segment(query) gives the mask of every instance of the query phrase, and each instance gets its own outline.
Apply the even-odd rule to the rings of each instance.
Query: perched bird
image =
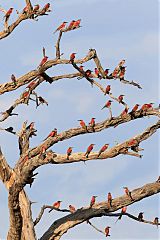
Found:
[[[12,134],[16,134],[15,130],[14,132],[13,129],[14,131],[13,127],[9,127],[4,129],[7,130],[5,131],[12,133]]]
[[[129,108],[127,107],[125,107],[125,108],[120,115],[122,116],[120,117],[124,117],[128,112]]]
[[[101,110],[105,108],[110,108],[112,100],[108,100]]]
[[[34,122],[31,122],[26,128],[26,130],[32,130],[34,127]]]
[[[40,154],[45,154],[46,152],[47,147],[44,145],[41,147]]]
[[[67,160],[69,160],[69,156],[73,153],[72,152],[73,147],[69,147],[67,150]]]
[[[100,79],[102,79],[101,74],[100,76],[99,71],[96,67],[95,69],[95,75]]]
[[[106,87],[104,95],[109,94],[109,93],[111,89],[110,85],[106,85],[108,86]]]
[[[126,195],[133,201],[133,199],[131,195],[131,193],[128,188],[129,187],[123,187]]]
[[[66,26],[66,23],[68,22],[64,21],[54,32],[55,33],[58,31],[64,30]]]
[[[33,11],[35,14],[38,10],[39,12],[40,7],[39,4],[35,4],[37,5],[34,5]]]
[[[22,93],[22,98],[24,99],[28,98],[30,94],[29,91],[26,91]]]
[[[28,5],[24,7],[22,11],[22,15],[23,14],[28,12]]]
[[[75,21],[73,25],[72,29],[76,29],[76,28],[80,27],[81,19],[79,19]]]
[[[106,68],[104,71],[106,77],[108,77],[109,71],[111,69]]]
[[[111,227],[107,226],[104,231],[105,231],[105,233],[106,237],[110,236],[109,232]]]
[[[82,65],[80,65],[79,68],[81,71],[84,71],[84,68],[83,70],[84,66]]]
[[[108,76],[114,77],[112,78],[117,78],[118,77],[119,69],[114,69],[114,71]]]
[[[157,180],[156,181],[156,182],[160,182],[160,175]]]
[[[116,222],[121,219],[123,214],[126,213],[127,209],[127,207],[125,206],[123,207],[122,207],[120,215],[116,221]]]
[[[92,207],[95,203],[97,196],[92,196],[90,203],[90,208],[92,208]]]
[[[95,119],[97,119],[93,117],[92,119],[91,117],[91,120],[89,124],[93,129],[94,131],[95,123]]]
[[[123,102],[123,97],[126,95],[120,95],[118,98],[118,102],[121,103]]]
[[[124,76],[126,71],[126,67],[121,67],[120,70],[120,72],[118,76],[120,80],[124,80]]]
[[[70,56],[70,62],[74,62],[75,57],[76,53],[72,53]]]
[[[153,222],[156,226],[157,224],[157,228],[158,228],[159,220],[158,216],[157,218],[156,216]]]
[[[153,106],[151,106],[155,103],[151,103],[147,104],[143,104],[140,110],[142,111],[140,112],[146,111],[153,108]]]
[[[107,199],[109,206],[110,208],[112,205],[112,196],[110,192],[109,191]]]
[[[122,67],[125,63],[125,59],[124,59],[120,61],[118,65],[118,66]]]
[[[68,28],[67,29],[67,30],[71,30],[73,28],[75,21],[76,20],[72,20],[69,24]]]
[[[69,209],[71,213],[73,213],[77,210],[76,209],[73,205],[69,205]]]
[[[16,84],[16,78],[14,74],[12,74],[11,77],[11,79],[15,86],[16,86],[17,82]]]
[[[87,159],[89,155],[91,151],[92,151],[95,144],[90,144],[87,149],[86,153],[85,154],[85,155]]]
[[[9,8],[9,9],[6,13],[4,17],[5,21],[6,22],[7,22],[9,18],[12,13],[14,8],[10,7],[12,8]]]
[[[44,56],[39,65],[39,67],[41,67],[47,62],[48,58],[47,56]]]
[[[137,140],[133,139],[131,139],[128,143],[128,144],[126,145],[131,146],[137,145]]]
[[[140,212],[138,215],[138,219],[139,221],[143,221],[143,213],[145,212]]]
[[[57,128],[54,128],[54,130],[52,130],[49,134],[43,141],[44,141],[50,137],[54,137],[57,136]]]
[[[53,202],[53,206],[54,208],[52,209],[48,211],[51,212],[55,207],[57,209],[59,209],[62,201],[58,200],[60,201],[58,201],[54,203]]]
[[[45,12],[49,11],[50,5],[50,3],[47,3],[43,8],[42,10],[45,14]]]
[[[102,153],[106,150],[107,150],[107,149],[109,145],[110,144],[104,144],[104,145],[100,150],[97,157],[99,157],[101,154]]]
[[[135,105],[132,109],[130,113],[133,113],[137,111],[139,106],[139,104],[135,104]]]
[[[85,72],[86,76],[88,77],[92,77],[92,71],[89,69],[88,68]]]
[[[28,84],[26,88],[27,88],[31,89],[36,83],[36,81],[34,80],[32,81]]]
[[[37,107],[41,104],[46,104],[48,107],[48,102],[43,98],[40,96],[37,98],[39,100],[39,104],[37,101]]]
[[[80,122],[80,126],[87,131],[87,127],[84,121],[82,120],[77,120]]]

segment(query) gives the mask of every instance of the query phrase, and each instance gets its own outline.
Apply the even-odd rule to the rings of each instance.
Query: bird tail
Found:
[[[101,152],[99,152],[97,157],[99,157],[101,154]]]
[[[67,153],[67,160],[69,160],[69,155]]]
[[[101,110],[102,110],[106,107],[104,105]]]

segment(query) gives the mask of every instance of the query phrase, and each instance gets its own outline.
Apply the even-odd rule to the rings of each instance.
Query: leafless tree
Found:
[[[141,219],[126,212],[115,213],[117,210],[158,193],[160,190],[160,182],[155,175],[155,181],[142,186],[114,199],[98,202],[78,209],[74,209],[72,205],[70,209],[61,209],[60,204],[51,206],[47,205],[42,206],[39,215],[33,221],[31,207],[32,203],[29,199],[25,191],[25,186],[28,184],[32,185],[37,174],[34,170],[46,164],[66,164],[106,159],[113,158],[119,155],[127,155],[142,158],[140,144],[152,136],[157,131],[160,126],[159,120],[139,134],[116,145],[110,148],[103,149],[97,152],[92,151],[89,149],[87,153],[83,152],[72,152],[71,149],[68,153],[61,154],[48,149],[57,143],[84,134],[94,134],[109,128],[115,128],[119,125],[142,118],[153,116],[159,117],[159,107],[153,108],[152,104],[146,103],[140,108],[136,107],[132,111],[128,112],[128,105],[120,98],[115,97],[109,87],[106,90],[100,83],[99,79],[106,79],[108,83],[112,81],[119,81],[123,84],[129,84],[133,87],[141,88],[140,84],[134,81],[130,81],[124,78],[124,63],[122,59],[109,76],[102,65],[95,49],[89,49],[88,53],[81,59],[74,58],[64,59],[60,49],[60,42],[63,35],[70,31],[74,33],[80,26],[79,24],[59,29],[59,36],[55,46],[56,48],[56,57],[48,61],[44,47],[42,53],[43,60],[37,68],[17,78],[12,74],[11,81],[0,84],[0,95],[13,91],[27,84],[27,90],[23,91],[8,109],[1,113],[1,117],[0,122],[5,122],[8,118],[18,114],[13,112],[19,104],[29,105],[30,101],[34,101],[36,109],[41,104],[49,104],[42,96],[38,96],[36,91],[38,87],[42,82],[46,82],[51,85],[61,79],[69,79],[73,78],[84,79],[88,81],[88,87],[97,87],[102,94],[106,94],[109,99],[124,105],[124,111],[118,116],[112,116],[111,105],[107,102],[105,105],[110,117],[101,122],[94,122],[94,120],[89,124],[81,123],[80,127],[74,127],[63,132],[57,132],[56,128],[51,132],[45,140],[37,146],[30,148],[30,138],[38,135],[33,123],[24,122],[19,132],[15,132],[12,127],[1,129],[16,136],[18,140],[20,154],[13,168],[10,167],[1,149],[0,152],[0,177],[8,192],[8,203],[10,224],[7,237],[8,240],[31,240],[36,239],[35,228],[42,218],[45,209],[47,209],[64,212],[64,218],[56,219],[40,239],[43,240],[59,239],[71,228],[77,225],[85,222],[89,224],[96,230],[105,235],[107,234],[104,229],[99,229],[91,223],[91,219],[103,216],[110,217],[119,217],[124,215],[137,221],[149,224],[160,225],[157,222]],[[10,35],[21,22],[28,19],[35,21],[43,15],[48,15],[50,11],[50,6],[34,8],[30,0],[26,0],[26,7],[21,12],[17,11],[17,20],[9,26],[10,12],[7,16],[7,11],[1,7],[0,10],[5,13],[4,29],[0,33],[0,39],[3,39]],[[76,72],[55,76],[49,76],[46,72],[49,68],[53,68],[58,65],[63,65],[65,64],[71,65]],[[94,61],[97,72],[94,73],[83,69],[79,65],[89,61]]]

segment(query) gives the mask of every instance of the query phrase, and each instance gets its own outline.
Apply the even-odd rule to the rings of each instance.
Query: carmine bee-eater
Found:
[[[22,93],[22,98],[25,99],[29,97],[29,91],[26,91]]]
[[[39,95],[38,99],[40,103],[38,106],[41,104],[46,104],[48,107],[48,102],[43,98],[40,96]]]
[[[39,67],[41,67],[47,62],[48,58],[49,57],[45,56],[44,57],[41,61],[39,65]]]
[[[121,69],[118,77],[119,77],[120,80],[124,80],[124,77],[126,70],[125,68],[127,67],[121,67]]]
[[[92,208],[92,207],[95,203],[97,196],[92,196],[90,203],[90,208]]]
[[[34,7],[33,12],[36,13],[39,9],[40,8],[39,4],[38,4],[34,5]]]
[[[72,53],[70,56],[70,62],[74,62],[75,57],[76,53]]]
[[[54,130],[52,130],[49,134],[43,141],[44,141],[50,137],[54,137],[57,136],[57,128],[54,128]]]
[[[36,81],[34,80],[32,81],[28,84],[26,88],[30,88],[29,89],[33,87],[35,85]]]
[[[110,144],[105,144],[100,150],[97,157],[99,157],[101,154],[102,153],[106,150],[107,150],[107,149],[109,145]]]
[[[53,202],[53,207],[57,209],[59,209],[62,201],[58,200],[60,201],[58,201],[54,203]],[[50,209],[52,210],[49,210],[50,213],[53,209]]]
[[[138,215],[138,219],[139,221],[143,221],[143,213],[145,212],[140,212]]]
[[[122,207],[120,216],[118,218],[116,221],[116,222],[121,219],[123,214],[126,213],[127,209],[127,207],[125,206],[123,207]]]
[[[43,8],[42,10],[45,12],[47,12],[48,11],[50,7],[50,3],[47,3]]]
[[[72,152],[73,147],[69,147],[67,150],[67,160],[69,160],[69,156],[73,153]]]
[[[101,110],[105,108],[110,108],[112,100],[108,100]]]
[[[80,122],[80,126],[87,131],[87,127],[84,121],[82,120],[77,120]]]
[[[26,5],[22,11],[22,14],[27,13],[28,9],[28,5],[27,6]]]
[[[87,159],[89,155],[91,151],[92,151],[95,144],[90,144],[87,149],[86,153],[85,154],[85,155]]]
[[[129,108],[127,107],[125,107],[125,108],[120,115],[122,116],[120,117],[125,117],[125,116],[128,112]]]
[[[140,110],[142,111],[146,111],[153,108],[153,104],[155,103],[150,103],[146,104],[143,104]]]
[[[85,73],[87,77],[91,77],[92,73],[93,72],[89,69],[88,68],[85,72]]]
[[[12,13],[14,8],[10,7],[12,8],[9,8],[9,9],[6,13],[4,17],[6,23],[7,20],[8,21],[9,18]]]
[[[109,71],[111,69],[106,68],[104,72],[107,77],[109,73]]]
[[[75,20],[73,20],[69,23],[69,27],[68,25],[67,30],[71,30],[72,29],[75,22]]]
[[[110,236],[109,232],[111,227],[107,226],[104,231],[106,236],[106,237]]]
[[[118,66],[122,67],[125,63],[125,59],[124,59],[120,61],[118,65]]]
[[[114,71],[108,76],[114,77],[112,78],[117,78],[118,77],[119,69],[114,69]]]
[[[126,96],[121,94],[118,98],[118,102],[121,103],[122,103],[123,99],[124,96]]]
[[[136,111],[138,110],[139,104],[137,104],[132,108],[131,113],[137,112]]]
[[[106,87],[104,95],[109,94],[109,93],[111,89],[110,85],[106,85],[108,86]]]
[[[47,148],[46,147],[44,144],[41,148],[40,153],[40,154],[44,154],[45,153]]]
[[[112,205],[112,196],[110,192],[109,191],[107,198],[107,200],[110,208]]]
[[[14,74],[12,74],[11,77],[11,79],[15,86],[16,86],[16,78]]]
[[[93,129],[95,126],[95,119],[97,119],[93,117],[92,119],[91,117],[91,120],[89,124]]]
[[[81,19],[79,19],[75,21],[73,26],[72,29],[75,29],[79,27],[80,25]]]
[[[100,76],[99,71],[96,67],[94,70],[95,70],[95,75],[100,79],[102,79],[101,74]]]
[[[71,213],[73,213],[77,210],[76,209],[73,205],[69,205],[69,209]]]
[[[36,123],[32,122],[26,127],[26,130],[32,130],[34,128],[34,124]]]
[[[80,65],[79,68],[80,70],[84,71],[84,68],[83,70],[84,66],[82,65]]]
[[[129,191],[128,187],[123,187],[126,195],[133,201],[133,199],[131,195],[131,191]]]
[[[128,144],[126,145],[131,146],[137,145],[137,140],[133,139],[131,139],[128,143]]]
[[[64,21],[54,32],[55,33],[58,31],[64,30],[66,26],[66,23],[68,22]]]
[[[157,218],[156,216],[153,222],[157,227],[158,229],[159,220],[158,216]]]

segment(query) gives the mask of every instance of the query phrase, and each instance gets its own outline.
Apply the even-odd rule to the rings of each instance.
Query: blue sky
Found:
[[[18,77],[37,67],[42,57],[42,47],[45,47],[49,59],[53,59],[55,55],[55,42],[58,36],[52,32],[64,21],[82,18],[82,28],[72,32],[65,33],[61,42],[61,48],[65,58],[68,58],[71,52],[77,52],[78,59],[85,56],[91,47],[96,49],[103,66],[113,69],[121,59],[126,59],[127,70],[126,79],[137,81],[143,86],[142,91],[132,86],[122,84],[117,81],[110,82],[114,96],[122,94],[131,109],[135,103],[142,104],[148,102],[153,102],[158,105],[158,14],[159,1],[147,0],[77,0],[54,0],[52,4],[52,13],[47,17],[41,17],[37,22],[28,20],[22,23],[8,38],[1,40],[0,45],[1,56],[0,61],[0,83],[9,81],[12,72]],[[25,189],[32,201],[39,202],[33,205],[33,213],[34,219],[43,204],[51,204],[59,199],[63,200],[62,207],[66,207],[70,204],[80,207],[88,205],[92,195],[98,195],[97,201],[104,201],[109,191],[116,197],[123,194],[122,186],[127,185],[131,190],[155,180],[159,174],[158,153],[158,132],[140,145],[144,150],[142,159],[126,156],[121,156],[103,161],[87,162],[86,166],[82,163],[58,166],[45,166],[38,169],[39,174],[31,190],[27,185]],[[37,90],[38,94],[47,99],[49,106],[41,106],[36,110],[33,102],[28,106],[19,106],[15,111],[19,113],[19,117],[13,117],[2,123],[1,127],[13,126],[18,132],[24,120],[35,121],[39,135],[31,140],[31,147],[37,145],[56,126],[59,132],[79,125],[77,119],[83,118],[88,123],[93,115],[98,122],[108,117],[108,112],[100,109],[106,101],[106,97],[95,87],[91,88],[87,81],[83,80],[79,81],[75,79],[69,80],[65,79],[50,85],[43,83]],[[154,117],[150,117],[131,122],[113,129],[108,129],[100,133],[76,137],[58,144],[50,149],[59,153],[65,153],[68,146],[75,146],[74,151],[85,151],[87,146],[92,142],[96,143],[95,150],[99,149],[104,143],[109,142],[112,147],[116,141],[121,142],[141,132],[150,125],[158,120]],[[135,222],[130,219],[124,218],[115,225],[115,219],[99,218],[91,221],[102,229],[107,225],[111,225],[111,239],[158,239],[158,231],[154,226]],[[144,218],[152,220],[159,213],[158,196],[154,196],[128,207],[128,212],[137,215],[140,211],[144,211]],[[0,132],[0,144],[9,164],[13,167],[18,157],[18,143],[15,136],[6,133]],[[85,223],[69,231],[62,239],[102,239],[101,235]],[[4,225],[0,224],[0,238],[6,238],[8,223],[7,193],[4,187],[0,182],[0,210]],[[46,212],[42,220],[36,228],[37,233],[40,237],[53,221],[64,215],[53,211],[50,215]],[[0,98],[0,111],[6,110],[25,88],[23,87],[14,92],[4,94]],[[59,73],[76,72],[71,66],[58,66],[47,71],[52,77]],[[112,109],[115,117],[124,109],[114,101]],[[21,10],[24,6],[23,1],[12,1],[12,6]],[[0,0],[0,5],[7,9],[10,7],[9,3]],[[85,63],[85,68],[95,68],[94,62]],[[43,5],[47,1],[31,1]],[[106,86],[108,81],[102,80],[102,84]],[[12,21],[16,16],[15,11],[11,19]]]

